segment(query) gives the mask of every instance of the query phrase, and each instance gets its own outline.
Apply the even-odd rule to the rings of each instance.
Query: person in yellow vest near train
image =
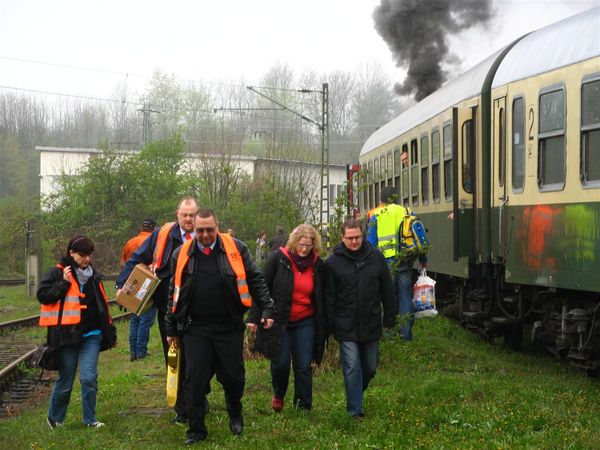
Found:
[[[47,342],[49,347],[58,349],[59,369],[58,376],[51,395],[47,419],[48,426],[53,429],[63,426],[70,400],[73,383],[79,364],[82,403],[83,423],[88,427],[98,428],[105,425],[96,418],[96,404],[98,388],[97,367],[100,351],[116,346],[116,330],[112,323],[106,294],[99,273],[91,266],[91,256],[94,250],[94,243],[85,236],[77,235],[68,242],[66,254],[55,267],[46,273],[38,286],[37,297],[41,305],[40,326],[47,327]]]
[[[149,236],[128,259],[116,281],[117,295],[136,265],[140,263],[150,265],[154,272],[161,281],[153,296],[153,302],[157,312],[157,320],[161,337],[166,368],[167,364],[167,355],[169,347],[167,343],[167,336],[165,328],[165,315],[167,311],[168,293],[170,273],[169,261],[173,252],[187,240],[194,240],[194,218],[198,209],[197,201],[191,197],[185,197],[179,202],[176,212],[176,222],[169,222],[154,230]],[[174,423],[183,423],[187,421],[184,397],[178,395],[178,400],[174,408],[176,414],[174,419]],[[182,371],[186,361],[182,359],[181,363]]]
[[[367,227],[367,239],[370,244],[378,248],[383,254],[393,274],[398,304],[398,311],[404,323],[401,327],[401,336],[406,341],[412,340],[412,327],[414,323],[414,308],[412,302],[412,268],[415,258],[407,260],[403,259],[400,254],[400,227],[404,218],[407,214],[407,210],[402,206],[395,203],[398,197],[396,190],[393,186],[385,186],[381,191],[381,198],[382,204],[369,212],[369,219]],[[421,267],[425,267],[427,260],[426,255],[420,255],[419,259]]]
[[[273,305],[267,285],[258,267],[251,258],[248,247],[241,241],[218,231],[218,223],[214,212],[209,209],[199,209],[194,224],[197,239],[186,243],[175,251],[172,257],[169,309],[166,317],[167,341],[179,347],[183,341],[186,363],[186,369],[183,393],[186,398],[188,419],[187,446],[207,438],[203,404],[206,388],[215,372],[224,389],[231,433],[240,435],[243,429],[242,406],[241,399],[243,395],[245,380],[243,357],[244,314],[253,303],[261,312],[261,325],[268,330],[273,324]]]

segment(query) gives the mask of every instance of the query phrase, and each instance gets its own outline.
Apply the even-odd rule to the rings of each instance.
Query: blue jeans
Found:
[[[344,378],[346,397],[347,411],[351,416],[363,414],[362,405],[363,393],[368,387],[370,381],[375,375],[379,357],[379,339],[366,342],[344,341],[339,341],[340,353],[340,357]]]
[[[140,316],[133,314],[130,320],[130,331],[129,336],[130,352],[133,357],[138,358],[145,357],[147,354],[147,349],[150,333],[150,329],[154,323],[156,318],[156,308],[153,306]]]
[[[402,320],[407,320],[401,327],[401,335],[404,340],[408,341],[412,340],[412,329],[414,322],[414,308],[412,300],[413,289],[412,276],[412,268],[406,263],[401,263],[394,274],[394,278],[398,300],[398,310]]]
[[[288,387],[290,368],[290,361],[293,365],[294,375],[294,387],[295,391],[293,404],[299,408],[308,410],[312,409],[312,369],[311,364],[313,356],[316,332],[315,318],[312,316],[295,323],[289,323],[284,333],[281,351],[278,359],[271,362],[271,373],[274,396],[283,400]]]
[[[52,391],[48,416],[53,422],[64,422],[79,361],[80,377],[83,417],[84,424],[90,424],[96,422],[96,401],[98,388],[97,379],[97,365],[102,339],[102,334],[83,338],[82,342],[78,344],[65,346],[60,348],[60,364],[59,375]]]

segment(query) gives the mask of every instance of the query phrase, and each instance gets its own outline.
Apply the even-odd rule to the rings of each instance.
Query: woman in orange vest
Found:
[[[98,352],[116,346],[116,329],[112,324],[107,297],[102,284],[100,275],[91,265],[91,256],[94,250],[94,243],[88,238],[79,234],[69,241],[66,253],[55,267],[45,274],[38,288],[37,297],[41,304],[40,326],[47,327],[47,342],[50,347],[58,349],[59,373],[52,392],[47,419],[48,426],[53,429],[63,426],[78,365],[80,369],[80,376],[83,418],[83,423],[88,427],[98,428],[105,425],[96,419],[97,377]]]

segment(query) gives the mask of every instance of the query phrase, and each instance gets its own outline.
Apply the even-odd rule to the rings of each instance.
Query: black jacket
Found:
[[[278,250],[269,255],[263,268],[263,274],[274,302],[275,312],[273,317],[275,322],[271,328],[266,330],[260,325],[260,312],[257,307],[252,305],[247,322],[259,324],[256,338],[255,349],[265,355],[269,359],[273,360],[279,357],[284,333],[287,328],[292,301],[292,297],[294,285],[294,275],[290,259]],[[313,352],[313,359],[318,365],[321,361],[327,336],[327,323],[324,299],[325,273],[325,265],[321,259],[317,258],[314,264],[314,290],[311,301],[315,310],[316,332],[315,346]]]
[[[174,279],[177,261],[182,246],[175,250],[171,259],[171,278],[169,288],[168,310],[165,317],[166,335],[172,337],[177,336],[186,331],[190,324],[191,318],[188,313],[188,307],[192,299],[190,298],[194,291],[193,281],[194,262],[201,252],[195,242],[189,249],[190,258],[187,265],[182,274],[182,282],[176,312],[172,313],[172,299],[174,288]],[[227,288],[225,293],[227,305],[231,318],[232,329],[241,330],[245,328],[243,320],[243,315],[248,309],[242,305],[237,288],[236,276],[228,261],[221,239],[218,237],[213,251],[218,252],[217,261],[223,284]],[[252,300],[262,311],[262,317],[271,318],[273,314],[273,302],[270,297],[267,286],[258,266],[253,261],[247,246],[241,241],[233,238],[242,258],[246,274],[246,279]]]
[[[58,302],[64,302],[65,297],[70,286],[70,282],[63,279],[63,270],[55,266],[43,276],[37,291],[37,297],[39,302],[46,305]],[[114,347],[116,343],[116,328],[111,324],[110,313],[103,299],[100,288],[101,280],[101,275],[93,268],[92,282],[98,310],[100,322],[100,328],[102,332],[102,338],[101,351]],[[82,323],[81,324],[53,326],[47,327],[47,344],[51,347],[60,347],[65,345],[76,344],[82,342]],[[70,265],[73,268],[72,273],[77,281],[77,276],[75,270],[75,262],[69,258],[63,258],[60,263],[65,267]]]
[[[326,307],[329,329],[338,341],[351,341],[364,342],[381,338],[382,332],[382,304],[383,306],[383,326],[388,327],[394,326],[397,310],[392,279],[388,266],[381,252],[364,241],[362,249],[357,252],[351,252],[341,243],[334,249],[334,253],[327,259]]]

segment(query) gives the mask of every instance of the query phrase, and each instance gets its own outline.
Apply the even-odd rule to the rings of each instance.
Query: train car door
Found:
[[[507,208],[509,199],[507,191],[507,177],[506,179],[508,157],[507,154],[507,140],[506,95],[495,98],[493,101],[493,130],[492,135],[493,139],[492,150],[492,213],[490,225],[491,227],[491,239],[492,251],[495,257],[503,259],[506,255],[507,245]]]
[[[476,237],[474,224],[476,211],[474,203],[476,180],[475,164],[476,142],[476,119],[477,105],[467,107],[453,108],[453,158],[454,162],[453,171],[453,207],[454,261],[458,261],[459,257],[470,257],[474,255]]]

